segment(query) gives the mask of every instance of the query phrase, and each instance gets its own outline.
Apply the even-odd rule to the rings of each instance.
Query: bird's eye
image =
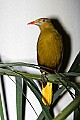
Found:
[[[46,19],[43,19],[43,22],[46,22]]]

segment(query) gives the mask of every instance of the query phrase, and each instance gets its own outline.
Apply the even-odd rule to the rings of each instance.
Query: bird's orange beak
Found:
[[[28,25],[31,24],[35,24],[35,21],[31,21],[33,22],[29,22]]]
[[[30,22],[26,25],[32,25],[30,24],[40,26],[42,24],[37,20]]]

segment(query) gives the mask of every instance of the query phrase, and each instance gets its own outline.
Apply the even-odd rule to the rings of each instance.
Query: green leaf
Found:
[[[45,116],[44,117],[44,112],[42,111],[38,117],[37,120],[44,120]]]
[[[45,68],[47,70],[52,70],[53,72],[53,70],[43,66],[39,66],[35,64],[26,63],[20,62],[17,62],[13,63],[0,63],[0,67],[4,67],[5,68],[10,69],[14,66],[20,66],[18,67],[22,66],[35,68],[40,70],[44,70],[45,72]]]
[[[20,62],[17,62],[13,63],[0,63],[0,67],[2,68],[2,67],[10,69],[10,67],[17,66],[22,67],[20,66],[30,67],[38,69],[40,69],[38,65],[27,63]]]
[[[41,80],[41,76],[40,75],[25,73],[27,72],[14,71],[13,69],[13,71],[8,69],[0,68],[0,75],[6,75],[19,77],[23,77],[23,75],[28,78],[36,79],[37,80]]]
[[[2,68],[0,68],[0,75],[6,75],[19,77],[21,76],[17,73],[11,70],[6,69]]]
[[[77,74],[76,76],[80,76],[80,51],[75,59],[70,69],[69,72],[76,72]],[[74,120],[78,120],[80,118],[80,104],[77,109],[74,111]],[[73,83],[73,85],[75,89],[75,93],[77,92],[78,94],[80,94],[80,84],[77,84],[77,83]],[[75,73],[74,73],[75,76]],[[78,75],[79,74],[79,75]],[[79,93],[78,92],[79,92]]]
[[[55,83],[56,84],[60,83],[59,79],[61,79],[61,76],[57,73],[55,74],[49,74],[46,76],[49,82]]]
[[[69,71],[70,72],[80,72],[80,52],[79,52],[72,65]]]
[[[64,75],[68,77],[73,76],[71,77],[75,77],[80,76],[80,73],[74,72],[68,72],[64,73],[61,73]]]
[[[1,95],[0,96],[0,114],[1,120],[4,120],[4,116],[2,104]]]
[[[73,77],[78,76],[80,75],[80,73],[70,72],[71,73],[67,72],[69,73],[60,73],[58,74],[64,77],[62,77],[63,81],[61,82],[66,83],[67,86],[71,87],[78,92],[80,92],[80,83],[76,83],[74,78]],[[74,79],[70,79],[71,77]]]
[[[74,120],[78,120],[80,117],[80,105],[74,112]]]
[[[55,93],[53,96],[53,103],[59,98],[65,89],[64,85],[63,87],[62,85]]]
[[[16,101],[17,115],[17,120],[22,120],[22,90],[21,92],[22,88],[22,79],[20,77],[16,77]]]
[[[80,95],[76,97],[66,108],[62,111],[61,112],[58,116],[55,116],[57,117],[52,120],[64,120],[77,108],[80,104]]]
[[[52,118],[49,112],[49,107],[45,106],[42,101],[42,96],[40,92],[38,91],[37,90],[34,86],[36,85],[32,85],[26,77],[25,79],[24,79],[26,83],[31,90],[39,101],[42,107],[46,120],[51,120]],[[35,82],[34,84],[36,84]],[[28,81],[28,82],[27,83],[27,81]]]

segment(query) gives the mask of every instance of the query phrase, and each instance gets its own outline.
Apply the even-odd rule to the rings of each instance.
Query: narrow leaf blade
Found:
[[[16,101],[17,115],[17,120],[22,120],[22,90],[21,92],[22,86],[22,79],[20,77],[16,77]]]
[[[4,116],[2,104],[1,95],[0,96],[0,114],[1,120],[4,120]]]

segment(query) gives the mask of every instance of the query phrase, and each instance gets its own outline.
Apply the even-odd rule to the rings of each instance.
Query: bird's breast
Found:
[[[39,65],[46,66],[46,67],[54,69],[55,68],[60,64],[60,62],[62,51],[62,41],[61,37],[57,32],[49,31],[43,31],[45,32],[41,32],[41,33],[38,40],[37,47],[37,57]]]

